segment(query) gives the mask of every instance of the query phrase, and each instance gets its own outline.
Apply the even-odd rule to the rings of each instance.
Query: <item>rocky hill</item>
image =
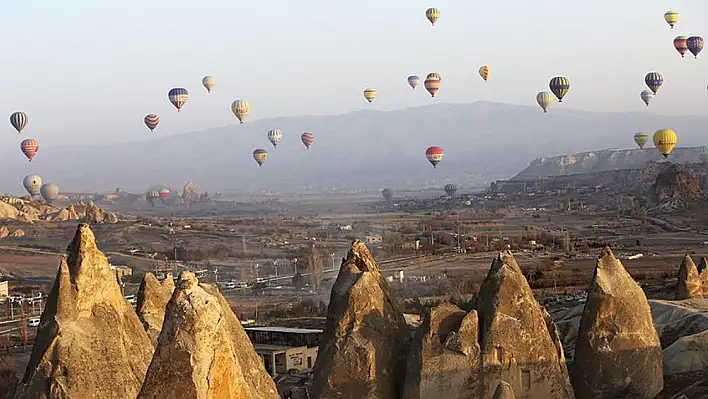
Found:
[[[522,171],[510,180],[530,180],[547,177],[596,173],[627,169],[643,169],[646,165],[662,160],[662,155],[648,143],[646,149],[610,149],[547,157],[536,158]],[[675,149],[669,157],[670,162],[681,164],[701,162],[698,151],[698,147],[684,147]]]

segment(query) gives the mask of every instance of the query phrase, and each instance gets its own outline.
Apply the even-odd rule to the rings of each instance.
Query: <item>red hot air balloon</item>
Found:
[[[301,140],[308,150],[310,147],[314,142],[314,136],[311,132],[306,132],[301,134]]]
[[[165,199],[169,198],[170,194],[170,192],[169,188],[165,187],[162,187],[158,192],[159,197],[164,200]]]
[[[37,141],[33,139],[26,139],[21,142],[20,147],[21,150],[24,154],[29,160],[30,163],[33,158],[38,151],[39,146]]]
[[[437,165],[443,158],[444,154],[442,147],[432,146],[426,149],[426,157],[428,161],[432,164],[435,169]]]

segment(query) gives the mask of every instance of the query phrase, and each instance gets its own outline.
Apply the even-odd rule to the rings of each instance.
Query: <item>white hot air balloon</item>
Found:
[[[274,147],[277,147],[281,140],[282,135],[280,130],[276,128],[272,128],[274,129],[270,129],[267,133],[267,137]]]

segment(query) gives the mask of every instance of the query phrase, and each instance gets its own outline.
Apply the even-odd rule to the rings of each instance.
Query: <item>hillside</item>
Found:
[[[73,143],[64,147],[43,147],[31,165],[21,161],[21,154],[13,147],[0,155],[13,161],[4,163],[4,173],[0,175],[0,191],[22,192],[21,179],[28,173],[40,173],[46,181],[58,183],[63,190],[82,191],[125,189],[138,191],[156,183],[180,187],[188,180],[194,180],[201,190],[239,191],[309,187],[320,189],[336,186],[375,188],[388,185],[401,189],[455,181],[464,188],[473,185],[485,186],[494,179],[507,178],[528,165],[529,160],[549,154],[573,153],[611,146],[633,147],[631,136],[636,131],[651,131],[670,125],[678,132],[681,145],[701,145],[708,118],[688,116],[665,116],[646,113],[597,113],[568,110],[557,107],[546,115],[536,107],[483,102],[469,104],[443,104],[383,112],[368,110],[329,116],[312,116],[265,119],[162,138],[158,131],[146,141],[89,148]],[[430,144],[445,148],[445,160],[434,170],[425,160],[424,151]],[[283,133],[282,143],[275,150],[266,139],[266,131],[277,126]],[[262,168],[258,168],[251,156],[253,148],[266,148],[270,155]],[[304,131],[312,131],[316,137],[314,146],[307,152],[298,137]]]
[[[649,143],[644,149],[610,149],[577,153],[576,154],[537,158],[532,161],[528,167],[515,176],[510,180],[532,180],[536,178],[570,175],[588,174],[625,169],[641,169],[651,163],[662,160],[661,154]],[[698,147],[684,147],[674,149],[668,160],[673,163],[696,163],[701,162],[698,151]]]

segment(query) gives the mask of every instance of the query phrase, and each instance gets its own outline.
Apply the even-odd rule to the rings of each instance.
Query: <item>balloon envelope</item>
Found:
[[[693,54],[696,59],[698,55],[702,50],[704,46],[704,40],[702,37],[698,36],[692,36],[687,39],[687,40],[686,44],[689,51]]]
[[[240,122],[242,125],[250,110],[250,104],[245,100],[239,100],[234,101],[231,106],[232,112]]]
[[[12,126],[16,129],[18,133],[21,133],[23,129],[27,126],[28,121],[28,117],[26,113],[21,111],[17,111],[10,115],[10,122]]]
[[[568,79],[562,76],[558,76],[551,79],[549,83],[549,87],[552,93],[558,98],[559,102],[562,102],[562,100],[568,92],[570,87]]]
[[[144,122],[147,127],[152,131],[157,127],[160,121],[160,117],[158,115],[154,114],[149,114],[144,117]]]
[[[411,86],[414,91],[419,84],[420,80],[419,76],[415,75],[410,75],[407,79],[408,84]]]
[[[426,89],[430,94],[433,98],[438,91],[439,91],[441,83],[441,78],[439,74],[434,72],[428,74],[424,83]]]
[[[648,142],[650,136],[646,133],[640,132],[634,135],[634,140],[636,144],[641,148],[639,149],[643,149],[644,145]]]
[[[679,20],[679,14],[677,11],[673,10],[669,10],[664,14],[664,18],[667,23],[669,24],[672,29]]]
[[[301,140],[308,150],[310,147],[314,142],[314,136],[312,133],[308,132],[304,132],[301,136]]]
[[[642,100],[646,105],[647,106],[649,106],[649,104],[654,97],[654,93],[650,90],[643,90],[640,94],[640,96]]]
[[[57,185],[52,183],[48,183],[41,186],[40,192],[45,201],[50,204],[57,198],[59,193],[59,189]]]
[[[445,185],[444,188],[445,193],[449,196],[453,196],[456,192],[458,188],[457,184],[450,183]]]
[[[168,93],[168,98],[171,103],[176,107],[179,112],[183,106],[188,100],[188,91],[183,88],[172,88]]]
[[[674,39],[673,43],[675,48],[679,53],[683,58],[685,54],[688,50],[687,43],[687,37],[685,36],[678,36]]]
[[[208,93],[210,93],[212,88],[215,87],[216,83],[215,78],[211,76],[208,75],[202,78],[202,85],[207,89]]]
[[[31,174],[26,176],[23,180],[23,185],[26,191],[32,196],[36,196],[40,195],[40,191],[42,184],[42,179],[39,175],[35,174]]]
[[[661,153],[664,158],[667,158],[669,154],[673,151],[677,143],[677,134],[671,129],[662,129],[655,132],[653,136],[653,142],[655,146]]]
[[[547,91],[542,91],[537,94],[536,99],[537,102],[539,106],[543,109],[544,113],[546,113],[549,105],[553,103],[555,99],[552,93]]]
[[[254,159],[258,164],[260,167],[266,160],[268,155],[266,150],[264,149],[255,149],[252,154]]]
[[[479,72],[480,75],[485,82],[489,80],[488,79],[490,74],[490,67],[486,65],[484,65],[480,67],[478,72]]]
[[[363,94],[365,99],[370,103],[376,98],[377,92],[375,89],[372,89],[368,88],[364,90]]]
[[[270,129],[267,133],[267,137],[274,147],[277,147],[281,140],[282,135],[279,129],[273,128],[274,129]]]
[[[39,146],[37,141],[33,139],[26,139],[21,142],[20,147],[21,150],[28,159],[30,163],[38,151]]]
[[[663,77],[660,73],[656,72],[649,72],[645,77],[645,83],[653,93],[653,94],[657,94],[664,81]]]
[[[393,190],[392,190],[389,188],[384,188],[381,193],[382,195],[382,196],[386,202],[391,202],[392,200],[393,194]]]
[[[428,161],[432,164],[435,169],[438,163],[442,161],[444,154],[442,147],[432,146],[426,149],[426,157]]]
[[[440,16],[440,10],[436,8],[431,8],[427,9],[425,14],[427,19],[428,19],[433,26],[434,26]]]

